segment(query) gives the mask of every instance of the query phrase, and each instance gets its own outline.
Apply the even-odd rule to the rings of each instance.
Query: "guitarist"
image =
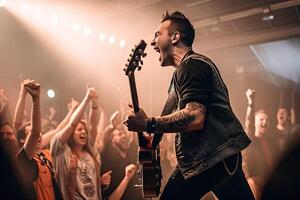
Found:
[[[250,144],[250,140],[245,133],[240,123],[233,112],[230,105],[227,88],[222,79],[217,68],[210,59],[202,55],[193,52],[192,45],[195,35],[195,31],[189,20],[180,12],[178,11],[171,13],[165,12],[151,44],[160,55],[159,60],[162,67],[169,66],[175,66],[175,71],[170,86],[169,95],[175,94],[174,102],[176,100],[177,111],[163,117],[151,118],[141,109],[136,113],[131,109],[127,114],[127,120],[124,122],[130,131],[142,131],[150,133],[172,133],[176,132],[175,146],[178,163],[162,193],[160,199],[165,200],[177,200],[181,199],[198,200],[208,192],[212,190],[219,199],[244,199],[242,200],[254,199],[253,195],[242,170],[242,157],[240,152]]]

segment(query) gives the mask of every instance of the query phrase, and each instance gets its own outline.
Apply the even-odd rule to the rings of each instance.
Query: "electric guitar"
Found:
[[[145,136],[143,132],[137,132],[139,145],[138,156],[138,160],[139,168],[138,172],[140,175],[141,184],[137,186],[142,188],[142,194],[144,198],[150,198],[158,196],[160,192],[161,182],[162,176],[160,162],[160,151],[158,145],[154,146],[153,147],[152,142],[153,136],[149,135]],[[146,57],[145,49],[147,45],[142,39],[132,50],[132,53],[129,55],[128,62],[125,66],[124,70],[129,79],[130,88],[133,107],[135,113],[139,112],[139,104],[136,85],[134,73],[136,69],[141,70],[141,65],[143,65],[142,57]]]

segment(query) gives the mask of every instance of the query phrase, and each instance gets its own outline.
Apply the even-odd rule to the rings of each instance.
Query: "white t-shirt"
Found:
[[[97,170],[94,160],[90,154],[86,153],[87,156],[83,158],[78,158],[77,161],[76,182],[75,184],[74,199],[79,200],[85,199],[90,200],[101,200],[101,187],[97,188],[97,174],[96,170]],[[52,139],[50,145],[50,150],[52,158],[53,158],[54,166],[57,177],[59,187],[64,199],[69,199],[67,189],[67,175],[69,171],[70,163],[70,158],[72,154],[70,147],[66,144],[62,145],[59,140],[59,136],[57,133]]]

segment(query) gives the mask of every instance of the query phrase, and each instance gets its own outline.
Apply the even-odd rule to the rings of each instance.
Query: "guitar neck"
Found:
[[[139,104],[137,91],[135,79],[134,73],[130,73],[128,74],[130,87],[132,102],[134,111],[136,114],[139,110]],[[138,140],[140,148],[141,147],[145,147],[147,143],[147,142],[143,134],[143,132],[137,132],[138,136]]]

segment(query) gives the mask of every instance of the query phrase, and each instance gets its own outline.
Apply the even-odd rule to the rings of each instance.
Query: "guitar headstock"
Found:
[[[141,65],[143,65],[142,57],[145,57],[146,55],[146,53],[144,52],[147,45],[145,41],[143,40],[141,40],[136,46],[135,44],[135,48],[133,48],[131,53],[130,54],[124,69],[125,73],[127,76],[132,73],[138,68],[139,71],[141,69]]]

